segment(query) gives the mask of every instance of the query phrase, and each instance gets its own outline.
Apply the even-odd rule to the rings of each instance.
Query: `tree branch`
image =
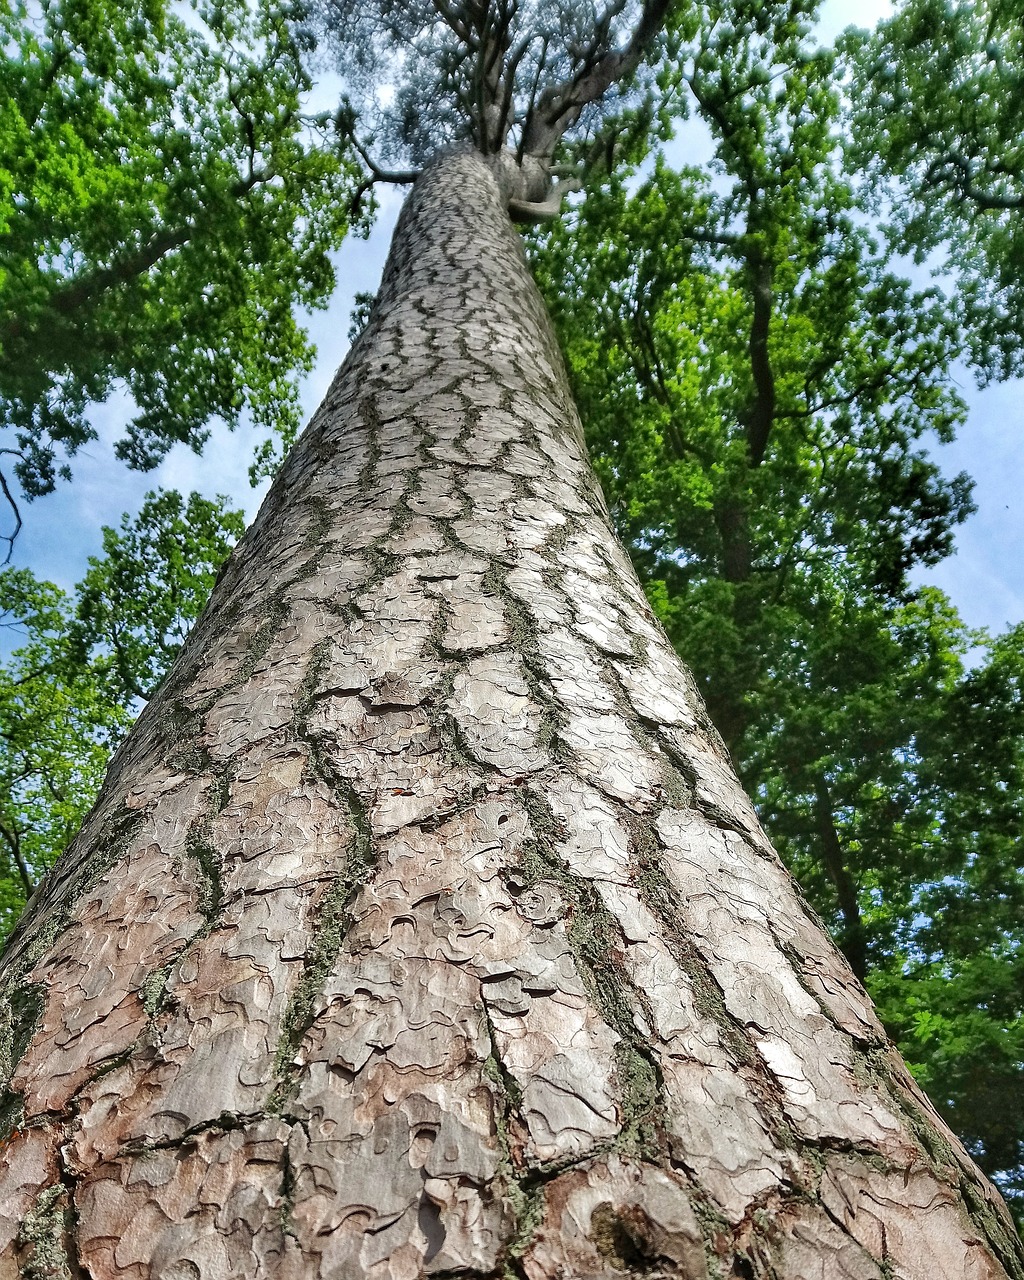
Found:
[[[523,153],[550,162],[558,142],[566,131],[576,120],[585,106],[601,98],[613,84],[629,77],[639,65],[648,47],[661,29],[672,0],[645,0],[640,18],[625,48],[596,54],[592,46],[581,68],[572,79],[546,89],[527,120],[524,132]]]
[[[203,209],[199,216],[174,228],[164,228],[137,251],[116,260],[110,265],[74,279],[51,294],[45,305],[45,309],[60,315],[69,315],[108,289],[135,279],[156,265],[168,254],[188,243],[202,229],[213,213],[210,209]],[[271,170],[253,171],[232,188],[230,194],[233,199],[241,199],[256,187],[276,176]],[[20,320],[12,320],[0,332],[0,343],[18,338],[25,328]]]
[[[370,172],[370,176],[363,180],[357,188],[350,202],[350,216],[354,218],[358,215],[363,197],[378,182],[401,185],[415,182],[419,175],[419,170],[395,171],[384,170],[376,164],[365,148],[354,135],[350,134],[350,142]]]
[[[19,834],[15,828],[0,820],[0,835],[8,846],[20,877],[26,898],[30,898],[35,886],[21,852]]]
[[[446,0],[430,0],[434,9],[454,34],[469,47],[475,47],[472,29],[466,24],[457,9]]]
[[[696,243],[714,245],[720,247],[732,247],[738,244],[742,237],[738,234],[725,232],[712,232],[685,226],[680,232],[681,239],[690,240]]]
[[[981,210],[992,211],[1011,211],[1024,209],[1024,195],[1001,195],[988,193],[976,185],[977,171],[966,156],[954,153],[945,155],[932,162],[927,171],[925,180],[940,186],[944,185],[955,190],[962,200],[968,200]]]
[[[9,535],[3,535],[0,540],[7,543],[8,549],[3,564],[9,563],[12,557],[14,544],[21,530],[23,523],[19,507],[11,491],[4,473],[0,470],[0,489],[14,516],[15,524],[13,532]]]
[[[836,826],[832,800],[825,780],[819,777],[815,782],[815,814],[821,846],[821,855],[826,870],[835,888],[838,902],[845,926],[844,951],[853,971],[861,982],[865,981],[867,966],[866,943],[856,884],[849,870]]]
[[[521,223],[540,223],[554,220],[560,216],[562,199],[568,193],[582,189],[582,182],[574,177],[556,182],[545,201],[531,201],[511,199],[508,206],[510,215],[513,221]]]
[[[775,384],[768,346],[773,300],[771,260],[759,256],[747,262],[750,271],[753,308],[748,344],[748,352],[754,386],[754,397],[748,413],[746,432],[751,466],[758,467],[764,459],[775,415]]]

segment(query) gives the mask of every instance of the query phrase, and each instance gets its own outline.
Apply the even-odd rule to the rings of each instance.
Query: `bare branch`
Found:
[[[525,153],[525,146],[527,134],[530,128],[530,123],[539,107],[540,78],[545,64],[550,43],[550,36],[546,33],[541,34],[542,47],[537,63],[530,92],[523,131],[517,151],[517,160],[521,163]],[[524,47],[523,53],[527,52]]]
[[[369,176],[361,182],[354,193],[350,202],[350,217],[355,218],[359,213],[363,197],[379,182],[388,184],[403,185],[414,183],[419,175],[419,170],[391,171],[383,169],[374,161],[366,149],[352,133],[349,140],[369,171]]]
[[[12,557],[14,544],[21,530],[23,523],[19,507],[11,491],[4,473],[0,470],[0,490],[11,509],[15,522],[13,532],[9,535],[0,535],[0,541],[7,542],[8,550],[3,562],[5,564],[9,563]]]
[[[732,247],[738,244],[742,238],[739,234],[726,232],[715,232],[689,227],[680,230],[680,238],[690,240],[696,243],[707,244],[723,247]]]
[[[21,851],[20,834],[15,827],[0,820],[0,835],[8,847],[22,883],[26,898],[31,897],[35,885]]]

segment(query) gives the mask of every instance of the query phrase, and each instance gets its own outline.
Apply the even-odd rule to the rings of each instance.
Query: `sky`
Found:
[[[15,545],[12,561],[69,590],[84,574],[89,556],[101,553],[102,525],[119,525],[122,513],[137,513],[146,492],[158,486],[227,495],[252,518],[267,487],[251,490],[246,475],[255,443],[251,432],[217,430],[201,458],[179,445],[156,471],[142,475],[129,471],[113,456],[112,445],[129,410],[123,402],[111,401],[96,410],[93,420],[101,437],[73,460],[74,479],[51,495],[23,505],[24,528]],[[966,470],[974,479],[978,512],[958,531],[956,555],[917,577],[948,592],[969,625],[997,632],[1024,619],[1024,510],[1020,491],[1024,482],[1024,385],[1004,384],[979,392],[965,370],[959,384],[970,406],[970,416],[956,443],[934,450],[940,465],[949,475]],[[309,328],[319,352],[316,366],[301,388],[303,411],[308,418],[322,398],[347,348],[347,332],[355,294],[376,289],[403,190],[379,188],[381,211],[368,240],[350,239],[337,256],[338,285],[329,308],[309,317]],[[825,0],[819,31],[824,43],[849,24],[871,26],[889,11],[889,0]],[[319,91],[326,100],[331,91],[326,85]]]

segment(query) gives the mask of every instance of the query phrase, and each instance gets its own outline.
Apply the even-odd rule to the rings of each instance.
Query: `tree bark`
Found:
[[[845,963],[806,908],[762,832],[687,674],[667,642],[609,525],[545,310],[530,277],[492,165],[479,156],[453,153],[427,167],[403,213],[372,319],[283,470],[167,681],[114,761],[102,798],[73,847],[37,893],[5,959],[9,1015],[6,1171],[0,1184],[0,1275],[183,1280],[229,1277],[679,1277],[683,1280],[865,1280],[1024,1277],[1022,1250],[1001,1201],[915,1087]]]

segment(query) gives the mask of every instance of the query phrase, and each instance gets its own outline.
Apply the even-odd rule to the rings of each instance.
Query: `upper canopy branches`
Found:
[[[942,270],[958,279],[950,301],[963,323],[969,356],[982,381],[1024,375],[1024,146],[1021,105],[1024,95],[1024,29],[1020,0],[904,0],[895,14],[872,33],[848,33],[843,42],[852,98],[851,159],[870,179],[887,217],[893,244],[922,262],[936,249],[946,259]]]
[[[573,130],[578,134],[596,121],[596,105],[612,86],[632,76],[661,29],[672,0],[610,0],[603,6],[590,0],[364,0],[316,0],[319,35],[334,52],[359,115],[372,118],[383,153],[420,163],[439,147],[466,140],[488,155],[510,147],[519,159],[549,172],[558,143]]]

